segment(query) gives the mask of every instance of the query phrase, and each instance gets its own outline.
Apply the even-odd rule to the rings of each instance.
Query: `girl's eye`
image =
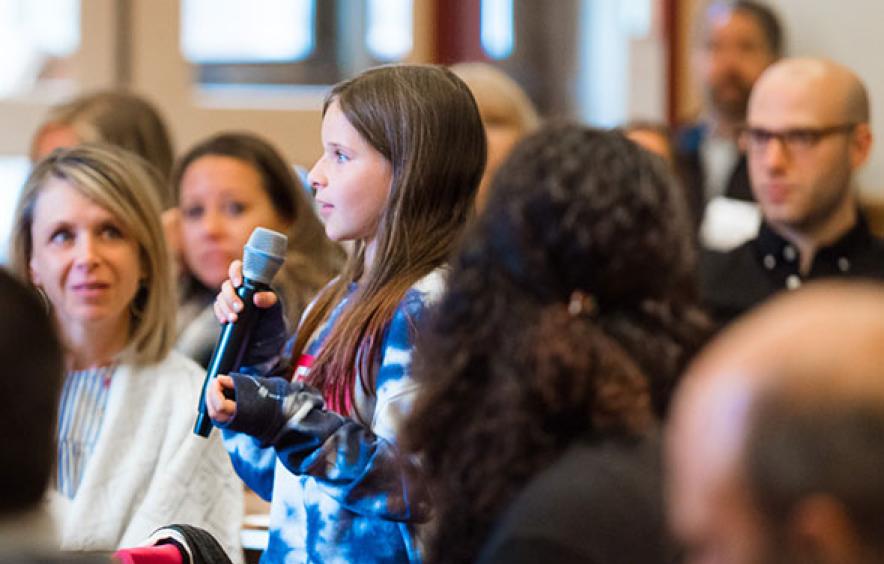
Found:
[[[65,243],[73,239],[73,233],[69,230],[65,228],[61,228],[63,229],[58,229],[51,234],[50,239],[50,243],[56,245],[60,245]]]
[[[334,155],[335,161],[339,163],[343,163],[349,161],[349,157],[338,150],[334,150]]]
[[[195,205],[193,206],[183,207],[182,214],[185,219],[189,219],[194,220],[200,218],[204,212],[204,207]]]
[[[228,214],[232,216],[237,216],[242,214],[246,209],[245,203],[233,201],[235,202],[229,202],[225,205],[225,209]]]

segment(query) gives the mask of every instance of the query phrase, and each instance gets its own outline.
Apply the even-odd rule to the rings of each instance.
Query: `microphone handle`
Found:
[[[205,398],[207,389],[214,378],[221,374],[227,374],[240,366],[243,357],[256,321],[261,312],[254,304],[253,300],[255,293],[270,290],[269,286],[244,277],[243,284],[235,291],[244,304],[242,311],[238,313],[237,321],[233,323],[228,322],[224,324],[212,355],[200,396],[197,419],[194,428],[194,433],[203,437],[209,437],[213,425],[207,411]]]

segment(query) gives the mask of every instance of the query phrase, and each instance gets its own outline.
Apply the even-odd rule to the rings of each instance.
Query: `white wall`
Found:
[[[666,52],[662,29],[661,0],[584,0],[581,5],[581,41],[577,58],[580,71],[577,92],[580,110],[579,118],[593,125],[605,127],[617,126],[634,119],[650,120],[663,122],[666,118]]]
[[[833,59],[853,69],[865,82],[870,94],[872,111],[872,125],[876,140],[871,158],[860,175],[859,183],[863,191],[878,197],[884,197],[884,119],[880,118],[884,111],[884,64],[881,59],[882,45],[881,24],[884,20],[884,2],[876,0],[770,0],[769,4],[779,12],[786,28],[787,50],[788,55],[820,56]]]

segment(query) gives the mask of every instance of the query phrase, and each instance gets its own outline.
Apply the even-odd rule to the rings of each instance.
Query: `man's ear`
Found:
[[[873,139],[872,133],[868,123],[861,123],[856,125],[851,138],[850,155],[852,168],[856,169],[863,165],[870,155]]]
[[[787,524],[786,537],[789,553],[798,557],[798,561],[838,564],[853,562],[858,562],[862,549],[861,542],[855,527],[844,506],[840,501],[828,494],[814,494],[800,501],[791,513]]]

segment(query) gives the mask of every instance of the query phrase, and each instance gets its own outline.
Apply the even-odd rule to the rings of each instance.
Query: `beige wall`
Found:
[[[67,88],[41,88],[12,99],[0,100],[0,118],[7,133],[0,136],[0,155],[22,155],[28,152],[31,136],[50,107],[79,92],[125,84],[154,101],[167,119],[179,153],[200,139],[222,130],[243,129],[254,131],[270,139],[291,162],[310,166],[320,153],[320,109],[327,87],[294,87],[234,89],[224,92],[204,90],[193,84],[190,69],[179,50],[179,0],[81,0],[81,48],[68,62],[75,82]],[[431,0],[415,0],[415,45],[410,61],[426,61],[431,57],[433,36],[431,20],[433,4]],[[129,5],[129,13],[119,11],[122,5]]]
[[[786,52],[790,55],[829,57],[854,69],[865,81],[870,93],[872,108],[872,124],[876,140],[870,160],[860,174],[858,182],[865,198],[884,199],[884,122],[878,115],[884,112],[884,68],[880,60],[880,22],[884,21],[884,2],[865,0],[767,0],[768,4],[778,11],[783,21],[786,34]],[[699,101],[695,89],[691,89],[692,81],[690,70],[690,36],[685,35],[681,85],[686,86],[680,101],[680,115],[689,116],[696,111]],[[683,34],[690,34],[689,20],[705,3],[701,0],[680,0],[683,17],[681,28]]]
[[[881,23],[884,19],[884,2],[865,0],[841,0],[837,2],[826,0],[770,0],[770,4],[780,13],[786,24],[787,50],[789,54],[828,57],[849,66],[863,78],[869,90],[872,109],[872,125],[876,140],[870,160],[860,175],[860,184],[866,194],[878,198],[884,198],[884,120],[879,118],[884,111],[884,66],[881,62]]]
[[[232,129],[249,129],[271,139],[290,161],[309,167],[320,154],[321,102],[328,88],[302,87],[244,90],[235,89],[226,93],[202,91],[193,85],[189,67],[182,58],[178,44],[179,30],[179,0],[133,0],[132,66],[131,71],[132,86],[158,103],[169,119],[180,152],[196,141],[217,131]],[[429,59],[431,46],[430,1],[416,0],[415,5],[415,47],[410,60],[419,61]]]

